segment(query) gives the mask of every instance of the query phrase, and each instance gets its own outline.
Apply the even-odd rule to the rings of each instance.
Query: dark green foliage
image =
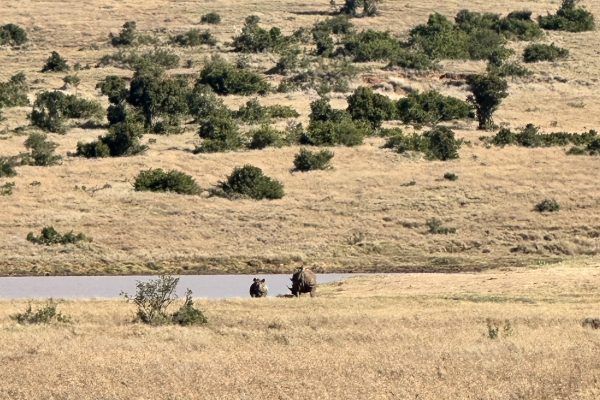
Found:
[[[118,36],[111,36],[111,44],[116,47],[125,46],[129,46],[133,45],[136,38],[136,21],[129,21],[124,24],[122,29]]]
[[[202,15],[201,20],[202,23],[215,24],[219,24],[221,20],[221,16],[217,13],[216,12],[212,12],[207,14]]]
[[[458,151],[464,141],[461,139],[455,139],[454,132],[447,128],[439,126],[421,135],[414,133],[410,135],[405,135],[401,132],[389,137],[386,143],[383,147],[392,149],[398,153],[402,153],[408,151],[416,151],[424,153],[429,160],[440,160],[444,161],[459,158]]]
[[[49,245],[61,244],[64,245],[77,243],[82,241],[85,242],[92,242],[92,238],[88,237],[82,233],[76,235],[71,231],[63,235],[59,233],[51,226],[45,226],[41,231],[40,236],[35,236],[33,232],[29,232],[26,238],[28,241],[34,244],[50,246]]]
[[[339,122],[350,117],[348,113],[344,110],[334,109],[330,106],[329,98],[323,97],[310,103],[311,113],[309,116],[310,122],[323,121],[328,121]]]
[[[297,69],[299,63],[298,56],[301,52],[299,48],[293,47],[284,49],[280,52],[281,56],[277,62],[275,67],[268,71],[268,73],[273,73],[278,74],[285,75]]]
[[[67,72],[70,68],[67,63],[65,59],[60,56],[58,52],[53,51],[50,56],[47,60],[41,71],[42,72]]]
[[[6,182],[5,184],[0,186],[0,196],[8,196],[13,194],[12,190],[15,186],[15,182]]]
[[[0,108],[5,107],[9,107],[26,106],[30,104],[27,95],[29,91],[29,87],[27,84],[25,74],[20,72],[10,78],[9,82],[0,82]]]
[[[200,146],[195,149],[194,153],[208,153],[221,152],[241,149],[244,145],[237,123],[228,112],[223,112],[212,115],[201,121],[200,127],[198,133],[199,137],[204,139]]]
[[[171,304],[177,300],[176,289],[179,279],[168,275],[162,275],[155,279],[151,279],[145,282],[136,281],[136,293],[134,297],[122,292],[121,294],[128,302],[131,301],[138,307],[134,321],[154,325],[175,324],[184,325],[201,324],[209,322],[202,312],[193,306],[192,293],[188,288],[186,291],[186,297],[183,305],[175,313],[171,313],[167,310]]]
[[[141,171],[135,179],[134,187],[135,191],[169,192],[174,192],[180,194],[190,194],[188,195],[198,194],[202,191],[200,188],[192,177],[180,171],[174,170],[166,172],[159,168],[160,169],[150,169],[146,171]]]
[[[193,29],[185,33],[175,36],[170,39],[172,43],[178,45],[187,47],[204,45],[208,45],[212,46],[216,45],[216,39],[208,30],[202,31],[202,32],[196,29]]]
[[[563,0],[561,6],[555,15],[538,16],[538,22],[541,28],[548,30],[557,30],[573,32],[580,32],[594,30],[595,26],[594,15],[588,11],[580,7],[577,7],[578,0]]]
[[[12,177],[16,175],[16,172],[11,162],[8,160],[4,158],[0,158],[0,178],[7,177]]]
[[[437,69],[438,65],[427,56],[423,51],[419,50],[407,49],[401,48],[389,58],[389,66],[394,66],[411,69],[422,70]]]
[[[254,98],[248,101],[246,105],[240,106],[239,110],[234,113],[234,117],[239,119],[247,123],[258,123],[267,121],[270,118],[267,107],[260,106],[258,99]]]
[[[213,57],[211,61],[207,62],[200,73],[199,84],[207,84],[217,93],[226,95],[230,94],[247,95],[257,94],[264,95],[270,92],[271,88],[267,81],[262,76],[258,74],[243,68],[239,68],[230,64],[218,57]]]
[[[384,60],[391,60],[399,53],[400,45],[398,41],[391,37],[389,31],[384,32],[368,29],[368,30],[348,35],[344,42],[344,46],[347,52],[354,56],[354,62],[364,62]]]
[[[45,91],[38,94],[33,106],[32,112],[29,116],[32,124],[46,131],[64,134],[66,130],[63,123],[70,118],[102,118],[103,110],[99,103],[79,98],[73,95],[66,95],[62,92],[58,91],[49,92]]]
[[[283,183],[264,175],[261,169],[248,164],[241,167],[236,167],[227,178],[226,182],[219,182],[218,186],[218,190],[213,191],[213,194],[220,195],[231,198],[249,198],[257,200],[266,199],[279,199],[284,196]]]
[[[347,15],[350,17],[354,17],[358,16],[358,10],[362,7],[362,16],[374,16],[377,12],[377,4],[382,0],[344,0],[344,5],[340,8],[339,12]]]
[[[289,106],[276,105],[272,105],[267,107],[267,111],[271,118],[296,118],[300,116],[300,115],[296,110]]]
[[[508,97],[508,83],[502,78],[496,75],[491,74],[479,75],[474,74],[467,76],[466,82],[470,87],[472,94],[468,96],[467,100],[475,109],[477,118],[479,122],[478,129],[490,129],[494,127],[492,115],[498,108],[501,103],[502,99]]]
[[[434,218],[427,220],[426,223],[429,228],[429,233],[434,234],[452,234],[456,233],[456,228],[447,227],[443,226],[443,222],[440,220],[434,217]]]
[[[421,93],[417,91],[411,92],[408,96],[397,101],[397,112],[398,118],[406,124],[412,123],[423,124],[430,124],[439,122],[465,118],[469,116],[472,112],[472,107],[467,103],[451,96],[445,96],[434,90]]]
[[[334,43],[333,39],[329,33],[324,31],[314,31],[313,34],[313,40],[316,46],[316,55],[327,57],[331,56],[334,50]]]
[[[232,43],[235,52],[252,53],[258,53],[276,51],[280,51],[291,43],[294,40],[281,34],[281,30],[277,27],[273,27],[269,30],[263,29],[258,25],[259,19],[255,16],[248,17],[240,35],[235,37]]]
[[[347,98],[348,104],[347,111],[354,120],[361,120],[368,121],[374,129],[380,128],[383,121],[392,120],[396,113],[394,102],[386,96],[376,93],[369,87],[360,86],[353,94]]]
[[[281,147],[288,144],[284,132],[279,131],[267,125],[263,125],[258,129],[249,132],[249,136],[252,138],[248,146],[249,149],[263,149],[266,147]]]
[[[313,121],[309,124],[308,129],[304,132],[300,138],[300,143],[303,144],[317,146],[333,146],[337,145],[354,146],[362,144],[363,138],[371,133],[370,125],[366,124],[362,121],[353,121],[348,116],[338,121],[334,120],[328,120],[324,121],[320,120]]]
[[[570,144],[578,146],[584,145],[588,145],[587,151],[593,151],[593,144],[595,140],[598,140],[597,131],[591,130],[588,132],[579,134],[575,133],[560,132],[556,132],[545,134],[539,133],[539,128],[532,124],[528,124],[517,133],[513,133],[510,129],[504,128],[500,130],[497,134],[490,138],[484,138],[486,142],[498,146],[513,145],[517,145],[525,147],[540,147],[563,146]]]
[[[107,76],[104,80],[97,83],[96,89],[100,89],[102,94],[108,96],[110,103],[114,104],[118,104],[126,100],[128,94],[128,90],[126,81],[122,78],[117,76]]]
[[[524,61],[529,63],[543,61],[554,61],[558,59],[564,58],[568,56],[569,52],[567,49],[556,47],[553,42],[551,45],[541,44],[531,44],[526,47],[524,51],[523,56]]]
[[[14,24],[10,23],[0,27],[0,46],[8,44],[12,46],[20,46],[28,41],[27,35],[24,29]]]
[[[313,32],[318,31],[334,34],[348,34],[351,32],[353,25],[349,18],[345,15],[340,15],[335,17],[324,19],[326,20],[316,22],[312,29]]]
[[[188,95],[188,104],[189,114],[193,116],[196,120],[200,120],[218,112],[224,111],[227,107],[223,104],[223,100],[217,97],[210,86],[196,82],[196,83],[193,89]]]
[[[489,75],[496,75],[500,77],[506,77],[510,76],[523,77],[529,76],[534,73],[517,62],[506,62],[501,59],[489,58],[488,63],[486,70]]]
[[[48,166],[59,164],[62,159],[62,156],[53,154],[58,145],[56,142],[47,141],[47,135],[40,133],[31,133],[23,145],[32,152],[23,156],[21,162],[23,165]]]
[[[539,203],[535,205],[534,210],[538,212],[555,212],[559,211],[560,207],[556,200],[552,199],[545,199]]]
[[[398,153],[403,153],[407,151],[416,151],[420,152],[427,153],[429,146],[429,140],[425,137],[416,133],[412,133],[411,135],[404,135],[400,129],[399,131],[389,137],[383,147],[383,148],[387,148],[392,149]]]
[[[325,149],[317,152],[313,152],[309,150],[302,148],[299,153],[295,155],[294,161],[294,165],[297,170],[304,172],[312,170],[323,170],[331,168],[330,161],[334,157],[334,153],[329,150]]]
[[[73,86],[76,88],[80,85],[81,81],[81,78],[76,74],[74,75],[68,75],[63,78],[63,82],[66,84],[68,84]]]
[[[179,67],[180,61],[180,56],[165,50],[159,48],[157,49],[141,55],[131,54],[125,61],[133,67],[137,72],[148,72],[158,74],[153,71],[160,71],[162,68],[167,69],[171,69]]]
[[[456,174],[452,173],[445,173],[443,177],[447,180],[454,181],[458,180],[458,176]]]
[[[17,313],[9,316],[10,318],[20,324],[37,324],[41,323],[48,324],[54,321],[62,323],[70,323],[71,321],[70,317],[61,313],[56,311],[57,305],[52,299],[49,299],[44,306],[37,308],[34,313],[30,302],[24,313]]]
[[[98,137],[98,140],[90,143],[77,142],[77,155],[88,158],[130,156],[142,153],[147,150],[147,146],[140,144],[140,139],[143,135],[144,131],[142,124],[127,120],[110,126],[108,134],[103,137]]]
[[[506,37],[510,39],[527,40],[531,40],[539,38],[543,35],[543,32],[535,21],[534,22],[531,18],[532,11],[522,10],[524,11],[514,11],[510,13],[505,17],[497,21],[492,28],[493,29],[501,33]]]

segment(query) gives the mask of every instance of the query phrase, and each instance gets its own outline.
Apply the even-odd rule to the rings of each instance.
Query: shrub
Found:
[[[236,166],[225,182],[219,182],[218,186],[218,190],[213,191],[213,194],[224,196],[230,198],[249,198],[257,200],[266,199],[279,199],[284,196],[283,183],[264,175],[261,169],[248,164],[240,168]]]
[[[545,199],[539,203],[535,205],[534,210],[538,212],[555,212],[559,211],[560,207],[556,200],[552,199]]]
[[[12,46],[20,46],[28,41],[27,35],[24,29],[14,24],[11,23],[0,26],[0,46],[8,44]]]
[[[11,319],[21,324],[37,324],[41,323],[48,324],[54,321],[62,323],[70,323],[71,321],[70,317],[61,313],[56,311],[57,305],[52,299],[49,299],[44,306],[37,308],[34,312],[30,302],[24,313],[17,313],[9,316]]]
[[[337,145],[354,146],[362,144],[363,138],[370,133],[370,126],[366,126],[362,121],[354,121],[347,117],[338,121],[334,120],[328,120],[324,121],[320,120],[312,121],[309,125],[307,131],[303,133],[299,140],[301,144],[317,146],[333,146]]]
[[[35,236],[33,232],[29,232],[26,238],[30,243],[36,244],[50,246],[48,245],[61,244],[63,245],[76,243],[82,241],[87,242],[91,242],[92,238],[88,237],[82,233],[76,235],[71,231],[63,235],[59,233],[51,226],[47,226],[42,229],[40,236]]]
[[[176,289],[179,279],[168,275],[162,275],[155,279],[151,279],[146,282],[136,281],[136,292],[135,296],[131,296],[123,292],[121,294],[128,302],[131,301],[137,306],[137,311],[133,322],[140,322],[153,325],[175,324],[186,325],[207,323],[208,321],[202,312],[193,306],[192,293],[188,288],[186,291],[186,298],[184,304],[174,314],[168,311],[170,305],[177,301]]]
[[[142,153],[149,148],[145,145],[140,144],[140,139],[144,134],[143,126],[137,123],[129,121],[123,121],[110,126],[108,134],[103,137],[99,136],[97,141],[89,143],[78,142],[76,155],[88,158],[130,156]]]
[[[258,99],[254,98],[248,101],[246,105],[240,106],[237,112],[234,113],[234,117],[248,123],[258,123],[266,121],[270,118],[267,107],[260,106]]]
[[[456,233],[456,228],[448,227],[443,226],[443,222],[440,220],[434,217],[434,218],[427,220],[426,223],[429,228],[429,233],[434,234],[452,234]]]
[[[421,50],[405,49],[400,49],[390,57],[388,66],[394,66],[411,69],[422,70],[437,69],[438,65],[433,61]]]
[[[195,149],[194,153],[207,153],[222,152],[232,150],[237,150],[243,147],[244,143],[240,134],[237,123],[228,112],[222,112],[210,116],[201,121],[198,133],[199,137],[204,139],[200,146]]]
[[[263,149],[270,146],[277,147],[281,147],[287,144],[286,138],[284,133],[273,128],[267,125],[263,125],[258,129],[249,132],[251,139],[250,143],[248,145],[248,149]]]
[[[569,52],[567,49],[556,47],[553,42],[551,45],[541,44],[531,44],[526,47],[523,54],[524,61],[528,63],[543,61],[554,61],[558,59],[564,58],[568,56]]]
[[[7,177],[12,177],[16,175],[16,172],[11,162],[8,160],[4,158],[0,158],[0,178]]]
[[[294,160],[294,165],[297,170],[304,172],[312,170],[323,170],[331,168],[330,161],[334,157],[334,153],[329,150],[325,149],[317,152],[313,152],[309,150],[302,148],[299,153],[296,154]]]
[[[135,191],[169,192],[174,192],[180,194],[197,194],[201,192],[200,188],[192,177],[180,171],[174,170],[166,172],[159,168],[157,169],[150,169],[146,171],[141,171],[135,179],[134,187]]]
[[[443,177],[447,180],[454,181],[458,180],[458,176],[456,174],[452,173],[445,173]]]
[[[216,12],[212,12],[207,14],[202,15],[201,20],[202,23],[215,24],[219,24],[221,20],[221,16],[217,13]]]
[[[6,182],[4,185],[0,186],[0,196],[8,196],[13,194],[12,190],[15,186],[15,182]]]
[[[177,55],[161,48],[140,55],[132,54],[127,58],[124,61],[133,67],[136,71],[147,71],[152,73],[158,70],[159,72],[162,68],[167,69],[171,69],[179,67],[180,61],[180,57]],[[154,73],[156,75],[160,74]]]
[[[204,45],[208,45],[212,46],[216,45],[216,38],[207,30],[202,32],[196,29],[193,29],[183,34],[180,34],[171,38],[171,43],[187,47],[197,46]]]
[[[594,15],[581,7],[576,7],[579,0],[563,0],[559,9],[555,15],[548,14],[547,16],[538,16],[538,22],[541,28],[548,30],[557,30],[573,32],[578,32],[594,30],[595,26]]]
[[[210,86],[196,82],[194,87],[187,97],[189,114],[193,116],[196,121],[204,119],[211,115],[218,113],[228,113],[227,109],[223,102],[223,100],[217,97]]]
[[[353,94],[347,98],[348,104],[347,111],[353,120],[361,120],[368,121],[374,129],[380,128],[383,121],[392,120],[396,113],[394,102],[386,96],[376,93],[369,87],[360,86]]]
[[[129,21],[124,24],[122,29],[118,36],[113,36],[111,33],[111,44],[115,47],[125,46],[129,46],[133,45],[136,38],[136,21]]]
[[[286,48],[280,52],[281,55],[274,68],[270,69],[267,73],[272,74],[277,74],[286,75],[293,71],[297,68],[299,63],[298,56],[301,52],[299,48],[295,47],[290,48]]]
[[[532,12],[527,10],[521,11],[514,11],[510,13],[505,17],[497,21],[491,28],[501,33],[506,37],[510,39],[527,40],[531,40],[539,38],[544,34],[536,22],[531,19]]]
[[[391,37],[389,31],[383,32],[369,29],[361,32],[348,35],[344,42],[344,46],[347,52],[354,56],[354,62],[364,62],[384,60],[390,60],[400,51],[400,45],[398,41]]]
[[[459,158],[458,151],[463,143],[463,139],[455,139],[454,132],[447,128],[439,126],[421,135],[414,133],[408,136],[400,132],[388,138],[387,143],[382,147],[392,149],[399,153],[410,151],[416,151],[424,153],[426,157],[432,160],[440,160],[444,161]]]
[[[319,31],[321,32],[325,32],[329,34],[348,34],[351,32],[353,25],[348,16],[344,15],[341,15],[326,19],[325,20],[316,22],[313,26],[312,31],[315,32]]]
[[[570,143],[578,146],[583,145],[587,145],[587,151],[594,151],[594,142],[598,139],[596,131],[591,130],[582,134],[562,132],[554,132],[546,134],[539,133],[539,128],[532,124],[528,124],[517,133],[513,133],[510,129],[504,128],[500,130],[497,134],[490,138],[484,138],[486,142],[499,146],[511,145],[514,144],[525,147],[539,147],[564,146]],[[573,150],[572,154],[578,150]]]
[[[29,88],[27,84],[25,74],[21,72],[9,78],[11,79],[7,82],[0,82],[0,108],[5,107],[9,107],[26,106],[30,104],[27,94],[29,92]]]
[[[213,57],[211,61],[207,62],[200,73],[200,77],[197,83],[202,84],[207,84],[217,93],[226,95],[230,94],[247,95],[257,94],[264,95],[270,92],[270,86],[262,76],[251,71],[231,65],[218,57]]]
[[[440,121],[447,121],[469,117],[472,112],[472,107],[467,103],[451,96],[445,96],[434,90],[426,92],[420,93],[417,91],[412,92],[405,98],[399,99],[396,104],[398,118],[406,124],[412,123],[423,124],[427,124],[436,123]]]
[[[45,166],[49,166],[59,164],[62,159],[62,156],[54,154],[54,150],[58,147],[58,143],[47,141],[47,135],[40,133],[31,133],[24,144],[26,148],[32,152],[23,156],[21,162],[24,165]]]
[[[491,74],[480,75],[474,74],[467,76],[466,82],[470,87],[472,94],[468,96],[467,101],[474,106],[479,124],[478,129],[490,129],[494,127],[492,115],[498,108],[501,103],[502,99],[508,97],[508,83],[502,78],[496,75]]]
[[[73,86],[77,89],[81,82],[81,78],[76,74],[74,75],[68,75],[63,78],[63,82],[66,84],[72,85]]]
[[[258,26],[259,18],[255,16],[249,16],[246,20],[245,24],[240,35],[235,37],[232,43],[235,52],[250,53],[258,53],[274,51],[280,51],[291,43],[292,39],[281,34],[281,30],[277,27],[273,27],[268,31]]]
[[[266,107],[267,111],[271,118],[296,118],[300,116],[300,115],[296,110],[289,106],[274,105]]]
[[[32,112],[29,116],[32,124],[46,131],[64,134],[66,131],[64,124],[65,120],[71,118],[99,118],[103,115],[103,110],[99,103],[79,98],[73,95],[66,95],[62,92],[58,91],[49,92],[45,91],[38,94],[33,106]]]
[[[60,56],[58,52],[53,51],[50,57],[46,60],[46,64],[42,68],[41,72],[67,72],[70,68],[67,63],[65,59]]]
[[[501,77],[506,77],[510,76],[523,77],[529,76],[534,73],[517,62],[505,62],[501,60],[499,62],[495,62],[488,61],[488,64],[486,70],[489,75],[495,75]]]

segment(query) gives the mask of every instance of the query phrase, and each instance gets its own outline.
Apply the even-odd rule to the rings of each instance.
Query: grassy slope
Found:
[[[181,273],[287,271],[300,262],[314,264],[321,270],[464,270],[550,261],[557,258],[595,254],[598,249],[598,172],[600,160],[594,157],[567,157],[561,149],[483,148],[474,124],[459,122],[454,127],[458,135],[473,142],[460,150],[461,160],[449,162],[429,162],[399,155],[380,149],[382,141],[374,138],[357,148],[335,148],[334,170],[304,174],[289,173],[296,148],[194,156],[188,152],[197,140],[193,129],[179,136],[159,137],[146,155],[120,159],[86,160],[66,157],[63,165],[49,168],[20,167],[13,196],[0,198],[0,238],[0,274],[113,274],[169,272]],[[201,15],[216,10],[224,17],[221,25],[210,28],[222,42],[228,40],[250,12],[260,15],[264,26],[280,25],[286,34],[300,26],[308,26],[323,16],[293,14],[289,11],[327,10],[327,2],[257,4],[252,2],[212,3],[149,1],[40,2],[8,0],[3,3],[2,21],[26,26],[33,44],[26,50],[0,49],[0,79],[5,80],[17,71],[25,71],[30,82],[39,77],[45,81],[33,84],[32,96],[38,90],[60,88],[63,75],[38,73],[50,51],[57,50],[71,62],[92,63],[115,50],[106,45],[108,32],[117,33],[123,21],[135,19],[142,31],[162,27],[177,33],[197,26]],[[598,127],[598,72],[600,58],[595,49],[597,32],[575,34],[549,33],[546,40],[572,51],[568,59],[555,64],[543,63],[531,67],[536,73],[532,78],[511,80],[509,97],[496,114],[496,122],[518,127],[533,122],[546,130],[581,131]],[[249,162],[264,169],[265,173],[284,182],[287,195],[281,201],[259,202],[132,192],[131,181],[139,171],[150,167],[177,168],[194,176],[202,187],[209,187],[225,177],[234,167]],[[409,7],[402,2],[384,2],[379,18],[355,20],[356,26],[391,30],[400,36],[417,23],[425,22],[429,13],[436,10],[452,17],[461,8],[502,13],[528,7],[536,15],[555,10],[558,5],[547,2],[425,2]],[[375,63],[368,74],[415,89],[434,89],[465,99],[466,90],[445,85],[439,73],[410,77],[399,71],[383,71]],[[36,247],[24,240],[29,231],[39,232],[44,225],[53,225],[58,231],[84,232],[95,239],[92,245],[55,248]],[[0,124],[0,155],[9,156],[24,151],[23,138],[10,130],[26,123],[27,107],[4,110],[8,120]],[[96,82],[108,74],[131,75],[129,71],[107,68],[81,71],[80,95],[106,102],[94,89]],[[262,98],[261,103],[293,105],[301,114],[305,123],[314,93],[296,93]],[[80,140],[90,141],[103,131],[74,128],[65,136],[49,135],[60,144],[58,152],[65,156]],[[435,215],[459,233],[449,236],[427,235],[424,222]],[[547,216],[530,211],[543,198],[556,198],[563,208],[559,214]],[[445,62],[443,72],[472,72],[484,70],[483,62]],[[194,70],[182,69],[173,73],[196,73],[209,50],[175,50],[185,59],[196,60]],[[252,66],[264,71],[274,65],[275,55],[250,56]],[[78,190],[74,186],[101,187],[108,183],[112,187],[93,194]],[[365,237],[360,245],[349,246],[348,239],[358,232]],[[440,180],[446,171],[460,175],[456,183]],[[588,9],[600,16],[598,4],[587,0]],[[337,108],[346,106],[342,95],[332,101]],[[235,107],[247,99],[228,98],[228,104]],[[396,99],[405,93],[400,89],[387,95]],[[572,108],[566,104],[584,102],[585,108]],[[414,179],[416,186],[400,186]],[[516,42],[515,49],[520,50],[525,44]],[[42,186],[28,186],[36,179]],[[554,77],[567,78],[566,84]]]

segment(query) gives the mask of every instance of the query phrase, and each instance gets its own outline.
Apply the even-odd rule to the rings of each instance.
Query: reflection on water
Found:
[[[136,281],[145,281],[156,277],[146,276],[52,276],[48,277],[0,277],[0,298],[83,298],[116,298],[123,291],[129,294],[134,294]],[[176,294],[183,296],[187,287],[192,290],[194,297],[213,298],[249,297],[249,288],[254,277],[264,278],[269,289],[268,297],[290,293],[286,286],[291,285],[290,280],[291,274],[287,275],[181,275]],[[344,278],[355,274],[317,274],[318,283],[325,283]]]

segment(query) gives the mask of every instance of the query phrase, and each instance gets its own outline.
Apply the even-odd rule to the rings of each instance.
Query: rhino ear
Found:
[[[265,283],[265,279],[262,279],[261,282],[264,283]]]
[[[257,278],[255,278],[254,277],[253,282],[256,282],[257,280]]]

